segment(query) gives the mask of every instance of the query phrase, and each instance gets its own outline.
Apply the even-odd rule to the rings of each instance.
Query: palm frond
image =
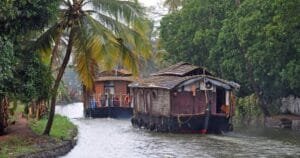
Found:
[[[42,34],[30,47],[31,50],[34,50],[40,53],[41,57],[42,58],[44,62],[49,62],[51,57],[52,49],[54,42],[58,37],[61,31],[62,31],[59,23],[58,23],[54,25]]]
[[[101,13],[97,12],[96,14],[99,21],[98,23],[99,23],[114,33],[116,37],[120,38],[124,41],[126,41],[127,45],[130,45],[131,49],[135,50],[140,53],[143,57],[149,57],[151,53],[151,45],[149,41],[150,39],[150,25],[149,21],[142,18],[140,18],[133,20],[129,26],[123,23],[116,20],[111,17]]]
[[[132,0],[88,0],[93,4],[94,10],[98,10],[102,12],[103,14],[107,14],[107,15],[119,20],[121,20],[129,24],[133,19],[139,18],[142,16],[144,16],[143,9],[139,3],[136,2],[138,1]]]
[[[86,87],[88,90],[92,90],[92,89],[94,85],[94,71],[92,70],[95,64],[95,62],[91,55],[92,51],[90,50],[88,33],[86,29],[85,29],[83,24],[81,21],[81,24],[75,27],[76,30],[74,38],[74,45],[75,51],[74,49],[75,55],[75,68],[78,74],[81,81]]]

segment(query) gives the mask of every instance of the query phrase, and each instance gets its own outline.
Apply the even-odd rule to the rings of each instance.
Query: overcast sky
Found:
[[[159,25],[160,20],[164,14],[165,15],[168,12],[166,8],[163,7],[163,4],[164,0],[139,0],[140,3],[147,8],[147,13],[151,19],[155,21],[155,23],[154,23],[157,28]]]
[[[154,6],[160,3],[162,3],[162,0],[139,0],[140,2],[146,6]]]

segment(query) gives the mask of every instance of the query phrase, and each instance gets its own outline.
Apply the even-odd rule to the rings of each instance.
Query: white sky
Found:
[[[162,3],[162,0],[139,0],[139,2],[140,2],[146,6],[146,7],[153,6],[158,5],[156,4]]]
[[[168,11],[167,9],[163,7],[163,2],[166,0],[139,0],[139,1],[142,5],[146,7],[147,13],[151,19],[153,19],[155,23],[153,24],[157,27],[158,27],[161,19]]]

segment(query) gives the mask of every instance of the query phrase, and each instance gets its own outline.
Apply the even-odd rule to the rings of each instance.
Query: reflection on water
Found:
[[[58,106],[56,112],[74,119],[71,120],[79,127],[79,132],[78,143],[70,153],[64,156],[68,158],[79,158],[83,157],[100,158],[125,158],[129,157],[146,158],[159,158],[164,157],[168,158],[177,157],[202,157],[206,158],[217,157],[226,157],[230,158],[235,157],[292,157],[300,157],[300,150],[299,137],[292,137],[293,133],[288,133],[292,135],[284,135],[284,137],[291,137],[296,142],[291,142],[287,140],[275,139],[271,139],[267,136],[273,131],[268,131],[268,135],[264,135],[260,133],[250,132],[250,134],[241,130],[223,135],[219,135],[175,134],[167,134],[148,132],[144,130],[138,129],[132,127],[129,120],[120,120],[107,118],[103,119],[83,119],[82,104],[80,103],[63,106]]]

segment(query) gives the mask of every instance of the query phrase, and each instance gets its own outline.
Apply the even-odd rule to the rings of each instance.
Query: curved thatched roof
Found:
[[[215,85],[223,87],[227,89],[237,89],[240,87],[239,84],[238,84],[234,82],[228,81],[218,78],[212,76],[204,75],[196,75],[194,76],[187,76],[183,77],[177,76],[152,76],[148,78],[138,81],[139,82],[134,82],[129,85],[129,87],[150,88],[156,88],[169,89],[169,90],[174,88],[180,86],[194,82],[202,80],[206,80],[211,82]]]
[[[208,75],[212,75],[212,73],[207,70],[207,69],[203,67],[197,66],[188,63],[182,62],[180,62],[176,64],[159,71],[150,75],[155,76],[182,76],[199,75],[204,75],[204,74]]]
[[[212,76],[210,72],[208,72],[205,68],[192,65],[188,63],[181,62],[177,64],[176,64],[157,72],[158,73],[153,73],[150,77],[143,79],[140,80],[129,85],[129,87],[151,88],[155,88],[172,89],[176,87],[180,86],[201,80],[208,80],[214,84],[215,85],[223,87],[227,89],[236,89],[240,86],[236,83],[228,81]]]

